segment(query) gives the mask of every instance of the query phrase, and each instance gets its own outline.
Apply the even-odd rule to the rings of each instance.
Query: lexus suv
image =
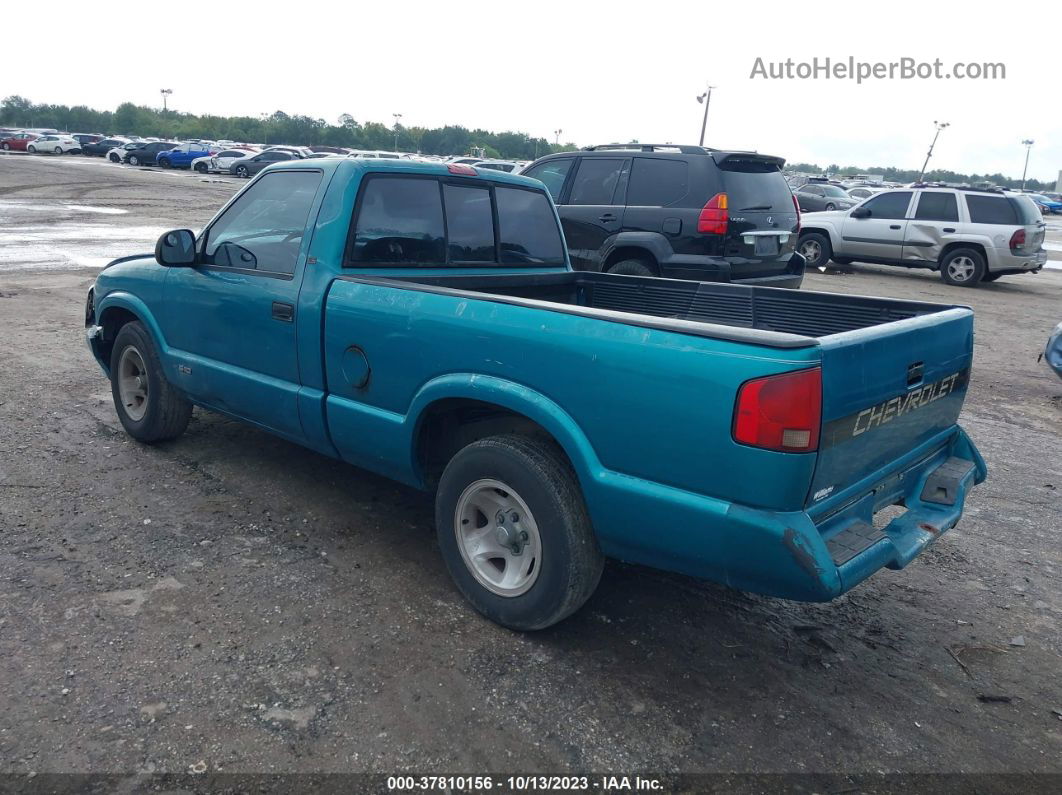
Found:
[[[905,188],[879,192],[851,209],[805,215],[797,246],[810,268],[823,267],[831,260],[844,266],[856,261],[936,270],[946,284],[970,287],[1008,275],[1041,271],[1048,257],[1042,246],[1047,226],[1033,201],[1026,195],[993,190],[930,187],[920,184]]]
[[[543,182],[558,206],[571,262],[574,269],[643,276],[654,275],[700,281],[753,283],[779,287],[800,287],[805,261],[795,250],[800,221],[795,199],[780,170],[784,159],[750,152],[717,150],[698,146],[628,144],[600,146],[541,157],[520,173]]]

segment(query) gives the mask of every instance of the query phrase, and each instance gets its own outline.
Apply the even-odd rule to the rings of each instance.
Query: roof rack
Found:
[[[908,187],[915,188],[933,188],[975,192],[995,193],[1000,194],[1004,193],[1003,189],[995,187],[982,188],[969,186],[955,186],[938,183],[928,183],[923,182],[919,183],[913,183]]]
[[[673,144],[652,144],[628,143],[626,144],[605,144],[585,147],[585,151],[602,151],[613,150],[620,151],[665,152],[669,151],[684,154],[702,154],[717,150],[709,147]]]

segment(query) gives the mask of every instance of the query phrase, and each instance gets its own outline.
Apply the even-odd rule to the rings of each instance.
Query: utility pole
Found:
[[[699,145],[704,146],[705,135],[711,97],[711,93],[715,86],[708,85],[705,93],[696,97],[698,103],[704,104],[704,111]]]
[[[167,97],[173,93],[172,89],[160,89],[160,93],[162,97],[164,105],[163,112],[166,113],[168,109],[167,104]]]
[[[559,145],[559,137],[562,133],[563,131],[562,129],[558,129],[554,131],[555,135],[555,141],[556,145]]]
[[[926,156],[924,163],[917,181],[921,183],[940,132],[942,130],[950,125],[950,123],[944,122],[933,121],[936,131]]]
[[[394,121],[394,151],[397,152],[398,139],[399,129],[399,120],[402,118],[403,114],[399,113],[393,113]]]
[[[1030,139],[1026,139],[1021,142],[1026,148],[1025,166],[1024,166],[1021,186],[1021,190],[1024,191],[1025,187],[1028,164],[1031,147],[1034,143],[1034,140]]]

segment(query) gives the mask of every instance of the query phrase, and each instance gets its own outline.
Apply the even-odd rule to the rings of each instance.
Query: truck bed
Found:
[[[339,277],[346,280],[409,288],[412,281],[420,289],[436,293],[460,295],[537,308],[564,311],[636,325],[774,347],[793,348],[813,346],[822,337],[931,314],[959,307],[921,302],[709,282],[695,282],[653,277],[638,277],[589,272],[499,275],[426,275],[380,279],[364,275]]]

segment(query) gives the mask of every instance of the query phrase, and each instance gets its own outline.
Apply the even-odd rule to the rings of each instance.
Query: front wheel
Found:
[[[28,152],[32,153],[36,153],[37,149],[33,145],[29,145],[27,148]]]
[[[238,166],[235,170],[235,175],[242,178],[247,178],[249,175],[248,169],[244,166]]]
[[[3,150],[8,151],[11,149],[10,145],[6,142],[2,144],[2,146]]]
[[[832,249],[829,239],[823,234],[816,232],[809,232],[800,237],[797,248],[798,252],[806,259],[806,268],[816,268],[825,266],[832,256]]]
[[[984,257],[979,251],[968,248],[959,248],[948,252],[941,261],[940,268],[941,277],[944,282],[953,286],[972,287],[980,283],[986,272],[986,266]]]
[[[168,169],[172,167],[172,164],[170,160],[164,158],[159,161],[159,165],[164,169]]]
[[[594,593],[603,569],[603,557],[597,543],[575,474],[559,449],[549,441],[518,435],[500,435],[478,440],[459,451],[448,464],[438,486],[435,511],[438,542],[446,565],[459,590],[478,611],[496,623],[517,630],[535,630],[549,627],[575,612]]]
[[[827,203],[825,206],[825,211],[832,211],[836,209],[836,205],[832,203]]]
[[[121,157],[114,153],[110,153],[107,158],[113,163],[121,163]]]
[[[208,166],[204,163],[197,163],[195,166],[195,171],[201,174],[205,174],[208,173]]]
[[[117,334],[111,354],[110,368],[113,401],[120,421],[128,434],[140,442],[151,443],[172,439],[183,433],[188,424],[192,411],[192,404],[167,381],[154,341],[140,322],[132,321],[123,326]]]
[[[129,165],[137,166],[141,163],[138,157],[134,155],[130,155],[128,159]]]

